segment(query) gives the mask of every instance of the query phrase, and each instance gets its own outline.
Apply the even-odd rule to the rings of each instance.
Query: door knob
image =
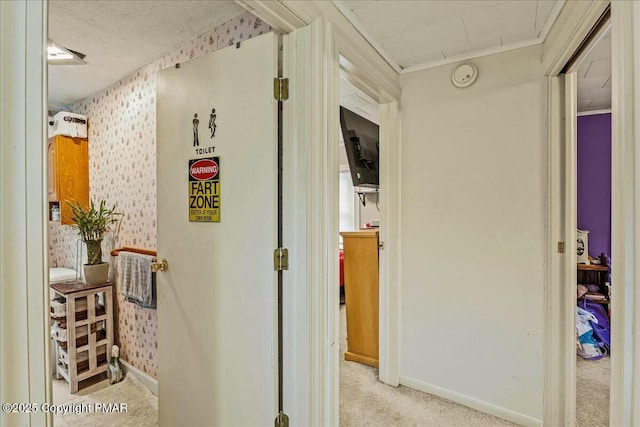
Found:
[[[168,268],[168,263],[166,259],[162,259],[161,262],[157,262],[157,258],[154,257],[150,266],[150,270],[155,273],[159,271],[166,271]]]

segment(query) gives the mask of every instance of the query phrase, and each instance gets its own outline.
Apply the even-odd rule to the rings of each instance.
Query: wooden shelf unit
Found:
[[[605,284],[607,281],[610,269],[607,265],[587,264],[577,264],[577,276],[578,284],[592,283],[598,285],[602,294],[607,298],[603,300],[596,300],[590,299],[590,301],[605,305],[610,304],[609,294],[609,290]]]
[[[89,208],[89,176],[88,143],[87,139],[57,135],[49,139],[48,148],[48,184],[49,218],[51,219],[51,212],[54,205],[60,206],[60,224],[74,224],[71,219],[72,211],[65,201],[78,202],[85,208]]]
[[[344,355],[345,360],[353,361],[373,366],[377,368],[379,363],[379,292],[378,229],[367,229],[356,231],[339,233],[343,237],[344,255],[345,296],[347,331],[347,350]]]
[[[114,343],[113,314],[113,285],[109,283],[98,285],[88,285],[81,282],[51,284],[51,288],[54,292],[54,297],[63,296],[66,300],[66,325],[67,335],[66,348],[57,342],[55,347],[56,377],[65,379],[70,384],[70,392],[74,393],[78,391],[79,382],[108,371],[108,356]],[[86,299],[86,310],[76,311],[80,299]],[[104,295],[104,307],[99,306],[96,302],[96,297],[99,293]],[[86,312],[86,317],[80,321],[78,314]],[[102,327],[97,327],[100,322]]]

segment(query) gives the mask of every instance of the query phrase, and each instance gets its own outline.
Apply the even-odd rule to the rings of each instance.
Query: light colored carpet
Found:
[[[153,427],[158,425],[158,402],[156,397],[133,376],[128,376],[119,383],[111,385],[103,381],[89,388],[79,391],[73,399],[59,403],[55,395],[57,389],[54,385],[54,402],[76,408],[82,405],[90,411],[79,414],[71,413],[54,416],[54,425],[58,427],[109,427],[113,426],[126,427]],[[103,408],[106,403],[126,403],[126,412],[105,412],[99,409],[101,403]]]
[[[341,305],[340,314],[341,337],[340,344],[340,425],[345,427],[358,426],[488,426],[510,426],[514,424],[432,395],[401,386],[392,387],[379,382],[377,369],[357,363],[345,361],[342,355],[346,349],[346,329],[345,308]],[[95,403],[127,403],[127,413],[107,413],[95,412],[78,415],[72,414],[54,416],[55,425],[61,427],[106,427],[111,426],[152,427],[158,425],[158,402],[156,397],[133,377],[128,377],[120,383],[113,385],[104,380],[83,389],[73,395],[69,394],[68,385],[64,380],[53,380],[54,401],[55,405],[68,404],[86,404],[95,409]],[[581,427],[608,426],[610,359],[607,357],[599,361],[588,361],[578,358],[577,365],[577,425]]]
[[[345,361],[343,355],[346,348],[346,326],[345,305],[340,307],[340,325],[341,329],[340,352],[340,425],[345,427],[360,426],[505,426],[514,424],[446,400],[402,386],[395,388],[379,382],[377,369],[358,363]],[[597,361],[589,361],[577,357],[577,413],[576,422],[578,427],[601,427],[609,425],[610,370],[610,358],[606,357]]]
[[[79,391],[74,394],[70,394],[69,384],[63,379],[58,380],[54,378],[52,381],[53,397],[53,404],[58,405],[77,399],[78,397],[85,396],[109,386],[109,381],[105,373],[92,378],[81,382]]]
[[[577,384],[576,423],[578,427],[586,427],[609,426],[610,377],[610,358],[608,357],[595,361],[589,361],[577,356]]]
[[[402,386],[394,387],[386,385],[378,381],[378,369],[354,362],[345,361],[343,355],[346,348],[346,331],[345,308],[341,305],[340,312],[341,333],[340,348],[340,406],[339,413],[341,426],[388,426],[457,426],[514,426],[512,423],[435,396]]]

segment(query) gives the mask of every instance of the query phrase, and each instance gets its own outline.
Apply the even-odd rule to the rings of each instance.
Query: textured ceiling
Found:
[[[578,68],[577,75],[578,96],[577,103],[578,111],[583,112],[605,110],[611,108],[611,78],[612,72],[611,49],[611,42],[610,31],[608,31],[588,54]]]
[[[87,55],[85,66],[49,66],[49,108],[55,111],[68,104],[84,98],[115,83],[135,71],[222,23],[244,12],[234,1],[71,1],[51,0],[49,4],[49,37],[59,44]],[[402,1],[335,0],[335,5],[350,13],[352,21],[387,58],[397,62],[395,66],[413,68],[471,55],[479,56],[488,49],[507,49],[542,36],[552,23],[563,2],[540,0],[509,1],[457,0]],[[584,62],[579,70],[579,111],[610,108],[610,39],[607,35]],[[377,104],[341,78],[341,103],[375,122],[379,122]]]
[[[61,45],[86,55],[86,65],[49,65],[49,110],[59,110],[62,106],[82,99],[112,84],[222,23],[243,13],[244,9],[232,1],[67,1],[51,0],[49,4],[49,38]]]
[[[419,69],[454,61],[464,56],[477,56],[520,47],[524,45],[541,43],[563,5],[563,1],[549,0],[492,1],[476,0],[383,1],[333,0],[343,13],[370,41],[396,69]]]

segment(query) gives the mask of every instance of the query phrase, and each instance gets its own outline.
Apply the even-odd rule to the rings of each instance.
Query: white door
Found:
[[[157,92],[157,202],[158,258],[167,258],[169,270],[157,274],[159,332],[159,425],[271,425],[277,412],[277,320],[275,315],[277,280],[273,267],[273,252],[276,247],[277,105],[273,97],[273,79],[277,74],[277,38],[270,33],[192,60],[158,73]],[[216,166],[209,160],[194,164],[196,159],[214,159]],[[199,222],[191,220],[208,221],[215,219],[218,213],[220,222]]]

